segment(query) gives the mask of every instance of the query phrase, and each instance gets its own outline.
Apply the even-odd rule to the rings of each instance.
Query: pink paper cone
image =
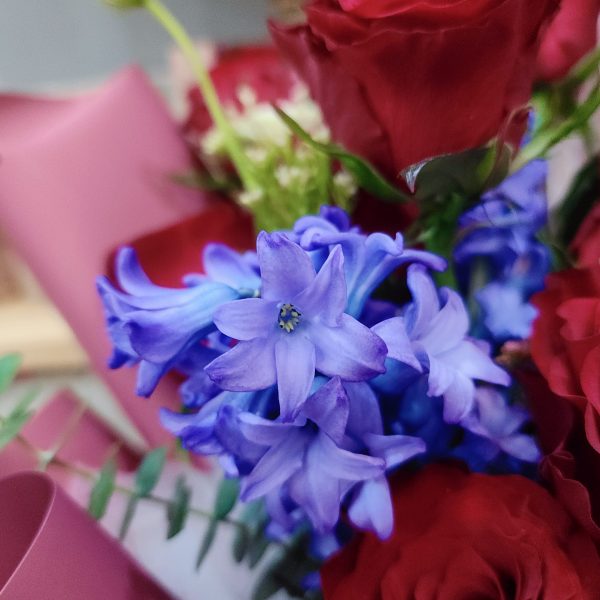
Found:
[[[167,600],[172,597],[146,574],[134,560],[88,516],[62,492],[48,476],[40,473],[25,472],[0,480],[0,600]]]
[[[154,91],[136,67],[124,71],[98,92],[73,100],[43,100],[20,96],[0,96],[0,223],[74,330],[90,357],[93,366],[107,382],[129,415],[151,445],[163,444],[170,438],[158,423],[158,406],[177,404],[175,382],[166,379],[149,402],[134,396],[134,370],[108,371],[105,366],[111,347],[104,329],[102,310],[95,291],[94,280],[99,273],[105,272],[108,258],[116,247],[133,239],[174,224],[204,209],[206,198],[170,182],[169,175],[190,169],[191,163],[185,144]]]

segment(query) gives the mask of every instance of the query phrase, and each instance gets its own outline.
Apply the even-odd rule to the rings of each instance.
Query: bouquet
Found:
[[[189,92],[189,114],[181,130],[193,159],[191,170],[164,175],[211,196],[210,209],[164,233],[161,271],[153,267],[141,243],[122,244],[115,254],[113,272],[99,275],[97,286],[112,347],[109,368],[135,370],[137,395],[151,398],[160,382],[177,382],[176,403],[151,413],[176,443],[175,455],[211,460],[224,475],[196,562],[200,566],[223,527],[234,527],[233,556],[260,571],[250,597],[263,600],[282,590],[293,597],[331,600],[425,598],[593,599],[600,597],[600,312],[600,166],[594,114],[600,105],[600,51],[595,47],[599,2],[502,0],[491,1],[309,0],[294,7],[294,23],[270,22],[274,45],[216,49],[209,66],[176,18],[160,0],[108,0],[119,9],[146,9],[174,38],[197,80]],[[559,195],[551,184],[563,163],[559,152],[565,139],[577,142],[582,161]],[[190,491],[180,479],[170,508],[170,536],[181,531],[190,508]],[[93,492],[96,516],[101,518],[115,474],[110,462],[102,469]],[[156,450],[141,463],[139,481],[156,479],[166,456]],[[129,505],[122,533],[126,532],[136,502]]]

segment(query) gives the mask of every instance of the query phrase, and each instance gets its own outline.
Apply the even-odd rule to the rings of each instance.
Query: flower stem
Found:
[[[193,42],[179,21],[160,0],[144,0],[143,5],[149,12],[164,28],[177,44],[192,68],[207,108],[216,126],[220,130],[229,156],[237,171],[244,186],[247,190],[256,189],[257,185],[254,175],[252,165],[245,155],[241,144],[229,122],[224,112],[212,81],[202,59]]]

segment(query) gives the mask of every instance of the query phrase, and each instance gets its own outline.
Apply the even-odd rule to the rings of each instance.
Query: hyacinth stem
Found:
[[[230,158],[236,169],[244,186],[248,190],[256,189],[257,186],[251,162],[246,157],[242,147],[222,108],[216,91],[206,67],[193,42],[180,22],[160,0],[143,0],[143,7],[162,25],[179,47],[192,69],[207,108],[216,126],[223,136],[225,146]]]

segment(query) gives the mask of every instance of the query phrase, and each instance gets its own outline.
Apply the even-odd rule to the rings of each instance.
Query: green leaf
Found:
[[[169,526],[167,536],[167,540],[175,537],[183,528],[188,514],[191,495],[191,489],[186,483],[184,475],[180,475],[176,482],[174,497],[167,507],[167,515]]]
[[[115,460],[111,458],[105,462],[91,491],[88,508],[88,512],[95,520],[99,520],[104,516],[110,499],[114,491],[116,474],[117,470]]]
[[[480,148],[459,153],[440,156],[413,166],[405,171],[404,176],[410,189],[418,200],[422,201],[444,199],[453,194],[459,194],[468,197],[477,197],[487,189],[493,187],[502,181],[508,172],[510,161],[510,149],[506,145],[499,149],[494,145],[486,148]]]
[[[409,197],[391,184],[367,161],[353,154],[334,144],[319,142],[315,140],[292,118],[277,106],[273,106],[278,115],[291,131],[302,141],[313,148],[340,162],[354,177],[360,187],[374,196],[386,200],[401,202],[409,200]]]
[[[206,557],[215,539],[219,524],[219,520],[212,519],[209,523],[208,527],[206,531],[197,557],[196,564],[196,569],[199,568]]]
[[[4,392],[12,382],[21,366],[22,360],[21,356],[17,354],[9,354],[0,358],[0,393]]]
[[[33,415],[33,411],[29,408],[36,396],[36,392],[31,391],[24,396],[18,404],[8,416],[0,421],[0,451],[15,438],[17,437],[25,425]]]
[[[242,526],[238,526],[234,537],[232,553],[233,553],[234,560],[238,563],[241,563],[244,559],[248,550],[250,542],[250,536],[247,527]]]
[[[239,518],[241,524],[237,529],[233,543],[233,555],[236,562],[241,563],[247,554],[251,546],[257,538],[262,535],[263,530],[268,520],[264,506],[263,500],[258,500],[246,504],[243,509]]]
[[[165,464],[167,451],[165,447],[160,447],[148,453],[144,458],[136,473],[135,484],[136,495],[142,498],[148,496],[157,484]]]
[[[269,539],[264,536],[261,530],[261,535],[256,537],[249,546],[248,551],[248,565],[250,569],[254,569],[260,561],[269,547],[270,543]]]
[[[119,540],[123,541],[125,538],[137,508],[140,497],[136,495],[132,495],[129,499],[120,529],[119,534]]]
[[[221,481],[217,494],[214,511],[214,518],[218,520],[224,520],[233,509],[238,499],[240,486],[239,480],[231,478],[226,478]]]
[[[283,583],[280,579],[279,574],[284,563],[284,559],[280,557],[273,561],[261,575],[257,581],[252,593],[252,600],[267,600],[277,593],[284,587]]]

